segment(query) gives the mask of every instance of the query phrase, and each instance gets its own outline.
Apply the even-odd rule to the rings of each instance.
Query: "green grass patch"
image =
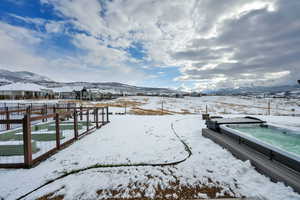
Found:
[[[24,145],[22,144],[16,144],[8,145],[10,144],[5,145],[1,145],[0,143],[0,156],[17,156],[24,155]],[[32,142],[32,152],[35,153],[39,151],[39,149],[37,147],[36,142]]]
[[[55,130],[56,130],[55,123],[56,122],[48,122],[40,124],[34,125],[31,128],[32,132],[32,139],[38,141],[52,141],[56,139]],[[23,140],[23,135],[21,134],[16,134],[18,133],[22,133],[23,129],[16,129],[8,131],[4,133],[0,134],[0,141],[18,140],[19,141]],[[65,122],[61,122],[64,123],[60,125],[60,129],[61,131],[66,130],[73,130],[74,128],[73,122],[69,122],[67,121]],[[84,128],[87,124],[87,122],[78,122],[78,129],[80,130]],[[53,133],[48,133],[34,134],[34,131],[42,131],[45,130],[45,132],[49,131],[53,131]],[[60,137],[60,139],[64,139],[64,137],[61,132]],[[92,123],[89,123],[89,126],[92,126]]]

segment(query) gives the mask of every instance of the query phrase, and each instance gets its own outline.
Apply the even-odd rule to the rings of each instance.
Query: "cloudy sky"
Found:
[[[208,90],[228,87],[233,88],[245,86],[294,84],[300,76],[300,0],[294,0],[134,0],[0,0],[0,69],[25,70],[48,76],[54,80],[61,81],[113,81],[144,86],[180,88],[196,90]]]

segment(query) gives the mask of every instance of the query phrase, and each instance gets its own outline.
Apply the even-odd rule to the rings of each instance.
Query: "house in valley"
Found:
[[[55,98],[60,99],[71,99],[82,100],[93,101],[97,101],[105,99],[111,99],[113,98],[113,94],[109,91],[97,88],[89,88],[81,86],[62,86],[64,87],[51,88],[54,90]]]
[[[83,86],[65,86],[61,87],[51,88],[54,90],[55,98],[58,99],[81,99],[79,98],[78,97],[78,91],[79,93],[82,89],[83,91]]]
[[[0,86],[0,99],[47,99],[45,98],[51,99],[54,97],[53,92],[52,90],[43,86],[31,83],[13,83],[9,84]]]

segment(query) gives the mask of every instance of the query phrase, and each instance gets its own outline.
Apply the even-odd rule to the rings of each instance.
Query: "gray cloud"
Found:
[[[208,48],[202,48],[204,49],[190,50],[173,53],[172,57],[179,60],[190,60],[194,61],[205,60],[213,60],[218,58],[225,53],[232,50],[229,48],[224,48],[216,50],[215,50]]]
[[[1,44],[5,44],[0,47],[2,65],[21,66],[21,64],[28,66],[37,66],[32,69],[38,71],[52,70],[53,76],[60,77],[55,73],[54,66],[61,66],[66,72],[71,71],[75,79],[115,79],[123,81],[136,80],[142,81],[145,77],[144,65],[148,68],[171,66],[178,66],[180,76],[174,79],[178,81],[192,81],[198,89],[225,87],[235,87],[259,84],[268,85],[293,83],[299,78],[300,32],[300,0],[254,0],[250,1],[240,0],[164,0],[108,1],[101,3],[97,0],[41,0],[42,3],[53,6],[55,13],[65,20],[58,21],[43,21],[26,17],[14,16],[25,21],[39,25],[45,25],[46,34],[27,30],[26,27],[16,29],[11,25],[0,23]],[[84,53],[77,56],[62,55],[56,56],[48,55],[47,51],[38,54],[38,44],[46,38],[57,33],[67,34],[74,46]],[[138,59],[125,50],[132,46],[137,43],[145,54],[144,59]],[[70,24],[80,32],[68,32],[66,24]],[[86,76],[82,77],[82,72],[86,72]],[[170,74],[170,80],[175,75]]]
[[[296,84],[296,80],[299,79],[300,69],[300,61],[299,57],[300,53],[300,1],[293,0],[291,1],[284,1],[282,0],[278,2],[276,11],[271,11],[265,8],[250,11],[237,18],[229,19],[224,20],[218,30],[219,34],[213,38],[205,39],[201,38],[192,40],[185,51],[181,51],[173,54],[175,59],[196,61],[190,65],[193,67],[187,67],[183,71],[185,81],[191,79],[201,81],[205,79],[216,79],[216,83],[220,82],[219,86],[225,85],[226,80],[241,86],[246,85],[271,84]],[[215,67],[204,69],[206,64],[215,64]],[[223,47],[221,51],[215,51],[216,47]],[[206,58],[216,58],[214,61]],[[209,60],[211,62],[202,62]],[[220,77],[224,78],[220,81]]]

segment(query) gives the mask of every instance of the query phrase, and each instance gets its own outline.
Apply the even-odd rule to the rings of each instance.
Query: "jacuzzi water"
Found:
[[[272,126],[250,125],[229,125],[228,127],[239,131],[256,138],[262,141],[277,147],[279,147],[279,148],[295,154],[300,155],[300,132],[298,132],[286,129],[276,127]]]

